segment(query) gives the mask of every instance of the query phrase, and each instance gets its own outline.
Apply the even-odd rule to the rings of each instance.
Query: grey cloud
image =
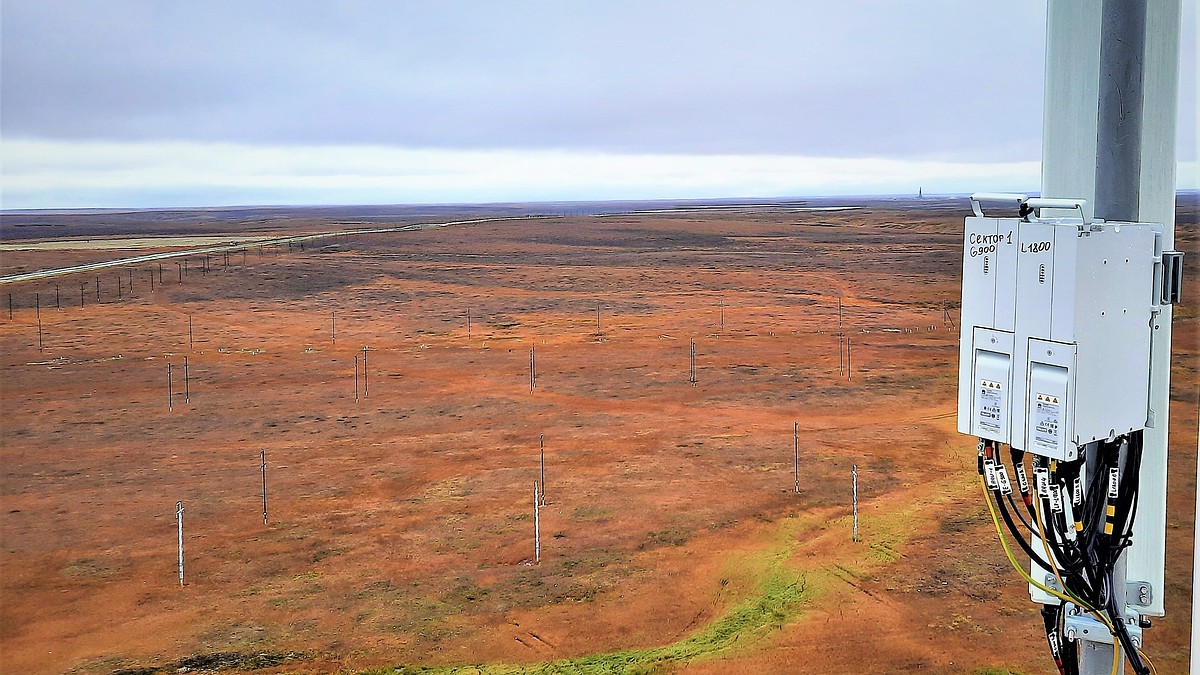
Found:
[[[1006,3],[935,2],[876,2],[715,2],[376,2],[5,2],[2,25],[0,132],[9,137],[124,140],[184,140],[295,144],[363,143],[444,148],[565,148],[636,152],[811,154],[829,156],[881,156],[998,161],[1037,158],[1040,147],[1044,4],[1034,0]]]

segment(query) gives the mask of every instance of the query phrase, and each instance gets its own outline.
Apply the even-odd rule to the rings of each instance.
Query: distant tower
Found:
[[[922,199],[923,197],[923,188],[919,186],[918,195],[918,199]]]

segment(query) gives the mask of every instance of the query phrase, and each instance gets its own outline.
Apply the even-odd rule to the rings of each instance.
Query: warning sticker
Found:
[[[981,379],[979,389],[979,396],[977,400],[977,422],[981,430],[996,434],[1000,434],[1001,428],[1002,386],[999,382]]]
[[[1040,393],[1037,393],[1035,403],[1033,444],[1034,448],[1054,453],[1058,452],[1060,445],[1062,406],[1059,396]]]

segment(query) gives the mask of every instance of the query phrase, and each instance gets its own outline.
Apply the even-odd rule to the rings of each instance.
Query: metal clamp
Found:
[[[1040,209],[1066,209],[1079,210],[1084,226],[1090,226],[1094,219],[1090,204],[1085,199],[1068,199],[1036,197],[1024,201],[1025,205],[1032,210],[1031,219],[1037,220],[1036,212]]]
[[[1127,581],[1127,601],[1129,605],[1143,607],[1150,607],[1153,600],[1153,587],[1149,582],[1141,581]]]
[[[984,217],[981,206],[981,202],[999,202],[1009,204],[1018,207],[1027,201],[1028,197],[1024,194],[1010,193],[993,193],[982,192],[978,193],[973,193],[970,197],[972,210],[977,217]]]
[[[1178,304],[1181,300],[1183,281],[1183,259],[1184,253],[1179,251],[1164,251],[1161,256],[1162,264],[1162,282],[1160,304],[1165,305]]]

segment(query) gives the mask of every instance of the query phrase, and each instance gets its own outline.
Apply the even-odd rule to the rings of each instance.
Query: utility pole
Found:
[[[1162,223],[1162,250],[1173,250],[1175,203],[1175,156],[1182,3],[1178,0],[1107,0],[1081,3],[1070,0],[1048,0],[1041,195],[1052,198],[1083,199],[1095,205],[1095,216],[1109,220]],[[1135,537],[1114,570],[1114,593],[1122,610],[1126,607],[1126,582],[1133,579],[1150,588],[1150,599],[1134,608],[1142,615],[1163,616],[1168,408],[1172,307],[1165,304],[1153,319],[1150,365],[1149,421],[1143,435],[1138,511],[1134,522]],[[1100,642],[1080,641],[1080,672],[1087,675],[1112,672],[1113,646],[1108,634]],[[1193,601],[1193,645],[1198,637],[1200,610]],[[1200,581],[1200,560],[1197,556],[1193,575]],[[1035,577],[1046,572],[1034,565]]]

